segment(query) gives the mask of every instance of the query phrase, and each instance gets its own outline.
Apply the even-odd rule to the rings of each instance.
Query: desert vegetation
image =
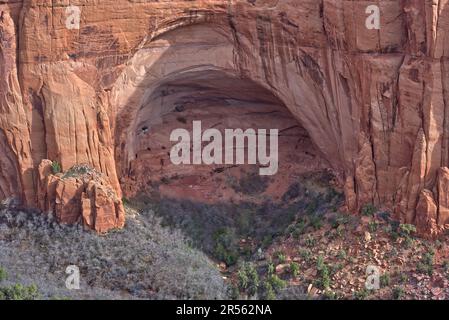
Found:
[[[138,299],[142,298],[157,299],[210,299],[227,298],[228,288],[221,275],[212,262],[201,252],[193,248],[180,232],[162,227],[159,219],[150,211],[138,213],[128,208],[128,221],[125,229],[114,231],[102,236],[78,226],[67,226],[56,223],[52,216],[37,215],[11,208],[3,208],[0,213],[0,299],[53,299],[57,298],[78,299]],[[76,265],[80,267],[81,290],[69,290],[65,288],[66,270],[67,265]]]
[[[52,216],[25,212],[9,204],[2,207],[0,214],[0,299],[97,299],[102,298],[125,299],[339,299],[441,299],[448,296],[449,270],[448,244],[445,237],[433,242],[417,237],[415,225],[398,223],[389,212],[370,205],[362,208],[360,217],[340,211],[343,201],[341,193],[329,184],[331,177],[321,172],[300,177],[282,197],[282,202],[238,203],[215,205],[143,197],[124,201],[127,214],[126,228],[99,235],[80,226],[69,226],[57,223]],[[81,290],[69,290],[65,288],[65,268],[69,265],[79,265],[81,276]],[[378,267],[379,288],[370,291],[365,285],[368,265]],[[237,188],[244,192],[245,186],[266,182],[248,177]]]

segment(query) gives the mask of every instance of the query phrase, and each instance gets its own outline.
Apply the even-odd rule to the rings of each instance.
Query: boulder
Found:
[[[103,233],[115,228],[120,228],[124,226],[125,212],[121,201],[113,189],[103,175],[87,165],[78,165],[71,168],[67,172],[54,174],[48,168],[52,162],[48,160],[42,160],[40,167],[40,191],[42,198],[46,200],[41,202],[41,209],[55,215],[57,221],[67,224],[81,223],[88,228]]]

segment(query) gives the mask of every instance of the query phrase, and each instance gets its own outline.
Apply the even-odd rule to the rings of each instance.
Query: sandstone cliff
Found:
[[[322,155],[343,178],[348,209],[356,211],[369,202],[392,209],[403,222],[420,224],[421,233],[429,235],[438,234],[449,222],[449,125],[448,121],[449,81],[449,0],[379,0],[381,30],[365,28],[366,10],[371,1],[328,0],[180,1],[127,1],[123,0],[77,1],[80,11],[79,28],[67,28],[69,1],[31,0],[13,0],[0,3],[0,198],[17,197],[28,206],[44,209],[39,200],[39,165],[43,159],[57,160],[65,171],[77,164],[86,163],[103,173],[120,199],[121,193],[120,183],[129,173],[129,167],[136,155],[136,130],[142,120],[158,117],[165,112],[163,104],[141,111],[155,97],[170,96],[170,91],[158,90],[165,85],[207,77],[208,72],[219,72],[224,77],[246,79],[269,91],[283,103],[306,131]]]

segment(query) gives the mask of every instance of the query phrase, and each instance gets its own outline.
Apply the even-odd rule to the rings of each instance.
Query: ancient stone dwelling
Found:
[[[344,189],[348,209],[355,212],[368,203],[388,208],[402,221],[417,224],[421,233],[436,236],[449,222],[449,62],[449,0],[387,0],[371,1],[337,0],[172,1],[131,0],[10,0],[0,2],[0,199],[18,199],[25,206],[53,212],[63,222],[82,221],[100,232],[124,224],[123,194],[132,196],[147,177],[164,163],[162,148],[150,148],[141,131],[164,132],[165,115],[180,106],[205,105],[201,114],[212,122],[224,114],[239,114],[237,106],[241,101],[251,101],[251,112],[258,113],[257,105],[263,105],[262,112],[274,112],[271,122],[283,127],[289,120],[310,141],[319,158],[336,172]],[[380,15],[380,29],[366,28],[367,8],[377,4]],[[78,165],[86,164],[96,171],[82,170],[82,177],[57,173],[56,162],[63,173]],[[301,148],[288,150],[288,142],[284,154],[296,155]],[[256,116],[240,123],[254,125]],[[258,122],[269,126],[266,116]]]

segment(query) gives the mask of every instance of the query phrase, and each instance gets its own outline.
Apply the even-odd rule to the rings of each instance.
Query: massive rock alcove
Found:
[[[157,87],[145,101],[137,113],[126,141],[122,156],[125,162],[120,173],[122,190],[127,197],[135,197],[142,194],[153,195],[179,200],[183,199],[198,202],[209,202],[248,201],[256,194],[261,194],[278,202],[297,177],[305,172],[322,170],[328,166],[314,146],[307,133],[281,102],[268,91],[246,79],[241,79],[219,71],[209,70],[205,71],[183,73]],[[248,137],[244,142],[245,164],[226,164],[224,160],[224,146],[226,129],[254,130],[256,139],[261,128],[269,131],[276,128],[279,133],[279,154],[275,163],[279,167],[276,174],[268,178],[259,177],[259,165],[248,165]],[[171,149],[176,142],[170,141],[171,132],[179,128],[187,129],[192,137],[193,121],[201,121],[202,131],[212,128],[217,129],[222,135],[222,164],[173,164],[170,158]],[[254,179],[253,185],[248,185],[246,190],[238,190],[237,181]],[[269,138],[267,140],[267,155],[271,154]],[[234,144],[234,155],[237,148]]]
[[[170,133],[177,128],[185,128],[192,132],[192,121],[201,121],[203,130],[210,128],[218,129],[224,135],[226,129],[254,129],[256,133],[260,129],[277,129],[279,133],[279,159],[280,169],[263,191],[264,195],[279,200],[297,176],[308,170],[315,171],[327,166],[305,130],[277,96],[275,91],[262,79],[258,83],[240,72],[234,62],[234,47],[230,38],[231,30],[207,24],[185,27],[159,35],[138,52],[128,65],[113,91],[118,110],[122,110],[118,115],[116,160],[120,165],[119,175],[122,189],[127,197],[134,197],[143,193],[202,202],[208,202],[248,200],[257,190],[246,190],[247,194],[236,192],[232,182],[258,173],[256,165],[174,165],[170,159],[170,151],[175,143],[170,141]],[[247,149],[245,155],[247,161]]]
[[[446,0],[430,2],[408,1],[378,1],[381,17],[381,30],[370,30],[365,26],[367,2],[338,0],[274,1],[161,1],[137,2],[109,0],[82,3],[79,29],[66,28],[67,3],[63,1],[17,0],[0,5],[0,90],[1,168],[0,183],[2,199],[15,198],[27,206],[48,210],[41,199],[48,199],[48,180],[38,168],[43,159],[58,161],[65,172],[77,164],[87,164],[102,173],[120,200],[122,194],[119,178],[127,179],[127,171],[140,149],[138,140],[133,139],[141,117],[151,117],[144,107],[150,97],[160,89],[189,75],[217,72],[253,84],[281,103],[307,133],[319,153],[339,175],[344,186],[348,210],[355,212],[368,203],[387,208],[403,222],[418,224],[421,234],[440,235],[449,221],[449,204],[447,188],[448,144],[447,116],[448,84],[448,9]],[[121,207],[112,215],[118,218],[103,229],[122,225]]]

